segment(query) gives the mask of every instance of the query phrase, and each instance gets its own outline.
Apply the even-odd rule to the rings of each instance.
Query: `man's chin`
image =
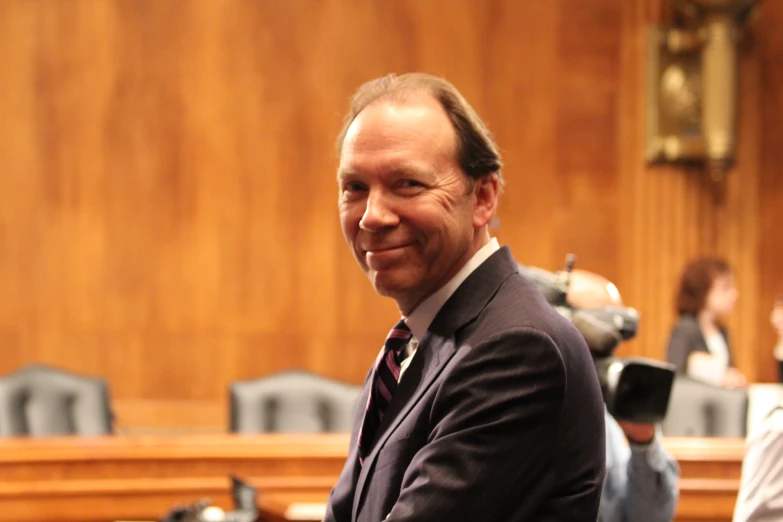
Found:
[[[376,293],[382,296],[391,298],[396,302],[399,309],[403,315],[409,315],[423,296],[421,289],[422,280],[416,277],[415,274],[396,274],[380,273],[369,271],[368,275]],[[398,277],[391,277],[395,275]]]
[[[396,300],[400,296],[406,293],[404,289],[398,285],[388,284],[380,284],[377,282],[373,282],[373,286],[377,294],[386,297],[392,298]]]
[[[398,277],[394,277],[389,274],[385,274],[373,271],[369,271],[368,275],[375,290],[378,294],[386,297],[390,297],[396,300],[399,297],[408,294],[410,291],[410,283]]]

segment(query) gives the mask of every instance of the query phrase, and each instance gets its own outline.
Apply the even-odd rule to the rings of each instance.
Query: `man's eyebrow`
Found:
[[[411,177],[422,178],[430,177],[434,174],[430,169],[422,168],[416,165],[401,165],[388,171],[383,175],[384,177],[399,178]],[[355,180],[362,177],[362,173],[351,168],[338,170],[336,176],[337,181]]]
[[[411,165],[401,165],[391,170],[390,174],[397,176],[417,175],[421,173],[420,170]]]
[[[397,177],[405,177],[426,178],[430,177],[434,174],[431,170],[426,168],[422,168],[416,165],[403,165],[391,171],[391,174]]]

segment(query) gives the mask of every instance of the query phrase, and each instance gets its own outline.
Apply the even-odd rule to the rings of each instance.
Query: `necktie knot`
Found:
[[[386,350],[395,352],[395,357],[399,357],[402,350],[408,343],[412,337],[412,333],[411,331],[403,319],[400,319],[396,325],[390,330],[385,342]]]
[[[398,365],[403,358],[402,350],[410,341],[413,334],[407,324],[401,318],[388,333],[390,334],[386,336],[386,341],[384,344],[386,347],[386,352],[394,352],[394,359]]]

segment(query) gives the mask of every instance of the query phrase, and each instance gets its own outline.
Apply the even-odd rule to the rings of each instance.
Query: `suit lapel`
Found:
[[[447,363],[457,351],[455,335],[458,329],[475,319],[494,295],[504,280],[513,273],[518,273],[518,267],[509,250],[504,247],[494,254],[470,275],[444,305],[435,317],[403,377],[378,429],[378,434],[359,474],[354,496],[352,518],[355,522],[363,500],[363,492],[380,449],[435,380]],[[351,454],[356,459],[356,450],[352,447]]]
[[[412,360],[401,380],[398,388],[378,429],[378,434],[370,452],[365,460],[360,472],[356,488],[353,505],[353,520],[355,520],[362,501],[363,491],[374,463],[381,448],[436,378],[449,359],[454,355],[456,348],[453,339],[443,339],[428,333],[418,349],[416,355]]]

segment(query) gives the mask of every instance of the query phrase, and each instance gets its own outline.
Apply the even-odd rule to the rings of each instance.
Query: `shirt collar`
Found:
[[[403,318],[416,339],[422,340],[431,323],[441,308],[470,274],[500,248],[496,238],[492,238],[489,242],[478,250],[473,256],[457,273],[454,277],[438,290],[421,302],[411,314]]]

